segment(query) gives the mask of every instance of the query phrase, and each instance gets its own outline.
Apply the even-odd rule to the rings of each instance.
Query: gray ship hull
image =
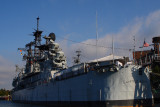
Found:
[[[152,95],[149,77],[149,73],[145,69],[141,72],[137,66],[131,65],[129,65],[123,68],[122,68],[117,71],[113,71],[99,72],[95,70],[92,70],[88,72],[84,72],[80,71],[75,75],[69,78],[61,77],[61,79],[59,80],[52,80],[35,85],[35,86],[19,90],[14,91],[12,94],[12,100],[18,102],[28,103],[43,104],[48,105],[63,106],[67,107],[68,106],[74,106],[78,107],[79,106],[83,107],[88,106],[94,106],[98,107],[100,106],[104,107],[115,106],[135,106],[139,105],[146,106],[152,106],[153,104],[152,99]]]

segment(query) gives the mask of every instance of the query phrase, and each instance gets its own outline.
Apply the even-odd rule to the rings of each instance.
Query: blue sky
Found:
[[[151,43],[151,37],[160,35],[159,29],[160,27],[160,6],[159,8],[160,1],[158,0],[150,1],[152,0],[0,0],[0,58],[0,88],[4,88],[11,89],[11,81],[14,75],[14,65],[17,64],[23,65],[21,61],[22,57],[17,49],[19,47],[24,47],[26,43],[27,43],[34,39],[31,35],[36,27],[36,19],[39,15],[40,19],[40,30],[44,30],[43,35],[47,35],[51,32],[55,33],[57,37],[57,41],[66,54],[70,66],[73,58],[75,49],[79,49],[83,51],[82,53],[85,58],[82,58],[84,61],[94,59],[95,57],[95,47],[83,46],[77,43],[72,42],[64,40],[64,38],[79,42],[86,43],[95,44],[96,32],[96,10],[98,13],[98,26],[99,40],[99,44],[107,47],[111,47],[111,36],[115,35],[115,47],[120,48],[132,48],[133,43],[133,35],[135,35],[137,40],[137,45],[142,44],[145,37],[147,42]],[[99,57],[102,57],[111,53],[109,49],[99,49]],[[116,53],[120,53],[122,54],[127,53],[117,50]],[[128,52],[127,52],[128,56],[132,55]]]

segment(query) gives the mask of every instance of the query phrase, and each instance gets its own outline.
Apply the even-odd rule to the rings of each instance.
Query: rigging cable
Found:
[[[92,46],[96,47],[96,46],[100,48],[107,48],[105,49],[109,48],[107,49],[112,49],[112,47],[109,47],[98,45],[86,43],[73,40],[65,38],[61,36],[57,36],[57,38],[61,38],[61,39],[69,41],[75,43],[77,43],[85,45]],[[115,49],[129,51],[133,51],[135,49],[123,48],[113,48]],[[41,27],[43,30],[49,33],[48,31]]]

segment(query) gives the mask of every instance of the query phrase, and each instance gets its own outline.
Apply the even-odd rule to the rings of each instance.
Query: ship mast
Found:
[[[39,31],[39,20],[40,18],[38,16],[37,21],[37,29],[34,33],[33,31],[34,35],[32,36],[35,36],[35,42],[34,40],[35,43],[34,52],[34,56],[36,59],[39,55],[40,57],[40,52],[38,48],[39,45],[40,47],[41,43],[41,37],[42,31]]]
[[[97,10],[96,13],[96,54],[97,64],[96,64],[98,67],[98,59],[97,54],[98,54],[97,50],[98,38],[98,30],[97,17]]]
[[[135,43],[135,35],[133,39],[134,41],[134,63],[136,63],[135,52],[135,46],[136,48]]]
[[[37,30],[38,32],[39,24],[39,19],[41,18],[37,17]]]

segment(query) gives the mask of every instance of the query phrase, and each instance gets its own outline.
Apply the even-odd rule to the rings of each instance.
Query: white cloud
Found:
[[[145,23],[146,25],[146,27],[150,27],[150,25],[155,24],[153,25],[160,23],[160,10],[156,11],[152,13],[150,13],[146,19]]]
[[[13,77],[14,77],[15,73],[15,69],[14,64],[10,61],[1,56],[0,57],[0,88],[12,89],[11,88],[13,87],[11,85]]]
[[[0,85],[4,85],[6,83],[4,81],[0,81]]]
[[[112,45],[112,36],[114,36],[114,43],[116,48],[122,48],[133,49],[133,43],[134,45],[133,36],[137,37],[136,38],[136,49],[140,49],[138,48],[143,45],[144,37],[146,41],[146,42],[151,43],[152,41],[152,37],[157,36],[160,34],[160,29],[159,31],[160,25],[160,10],[159,10],[149,14],[148,16],[144,17],[137,17],[131,22],[127,25],[123,27],[122,27],[120,31],[116,33],[114,32],[111,34],[107,34],[102,37],[98,39],[98,45],[106,47],[111,47]],[[82,52],[83,61],[94,59],[96,59],[96,48],[95,46],[85,45],[83,44],[91,44],[95,45],[96,44],[95,39],[89,39],[85,41],[83,41],[80,43],[74,43],[70,45],[68,45],[67,41],[63,42],[60,42],[61,46],[67,57],[68,62],[69,60],[69,64],[70,66],[73,59],[71,58],[76,55],[74,54],[76,50],[81,50]],[[110,54],[111,53],[111,49],[107,48],[103,48],[99,47],[98,50],[98,57],[102,57]],[[118,55],[122,55],[132,57],[132,53],[130,51],[115,49],[115,54]],[[77,41],[79,40],[74,40]]]

